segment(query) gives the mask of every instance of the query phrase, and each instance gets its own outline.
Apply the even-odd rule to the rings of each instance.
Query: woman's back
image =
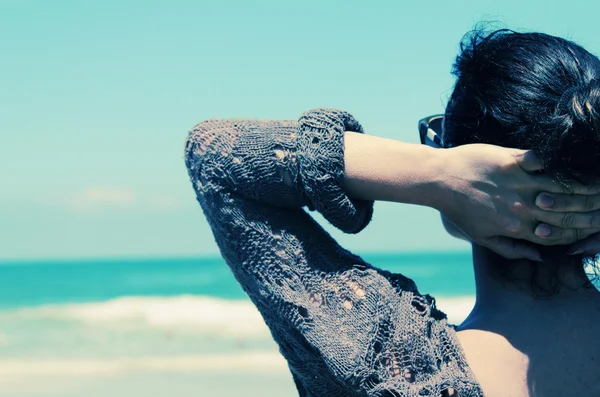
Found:
[[[544,300],[533,298],[531,291],[515,295],[514,291],[495,286],[493,277],[477,278],[477,306],[457,334],[430,296],[421,294],[412,279],[376,268],[340,246],[302,207],[319,211],[332,225],[350,234],[364,229],[372,217],[374,195],[350,195],[341,182],[347,178],[346,134],[363,132],[362,126],[348,113],[331,109],[317,109],[304,113],[298,121],[208,120],[197,125],[189,134],[185,154],[190,178],[223,257],[264,318],[288,363],[301,397],[341,396],[404,397],[436,396],[486,397],[503,396],[568,396],[597,394],[588,378],[597,384],[593,359],[600,351],[596,341],[600,326],[596,316],[600,310],[600,294],[592,289],[580,289]],[[581,133],[597,132],[595,125],[572,121],[577,131],[559,131],[571,119],[562,113],[570,98],[593,113],[584,94],[600,85],[596,80],[578,90],[550,95],[559,105],[552,103],[546,130],[540,124],[520,116],[520,109],[527,108],[537,120],[541,115],[541,106],[509,102],[521,96],[514,94],[486,108],[484,100],[493,100],[518,74],[501,73],[495,82],[483,68],[468,68],[482,73],[474,83],[469,72],[460,78],[448,108],[444,142],[458,146],[478,139],[501,146],[536,146],[551,166],[573,158],[578,148],[547,149],[572,137],[579,145]],[[418,203],[406,199],[406,189],[419,189],[421,200],[445,195],[429,194],[422,188],[440,177],[422,179],[422,169],[430,169],[418,162],[418,169],[389,184],[377,185],[400,190],[399,202]],[[580,282],[583,256],[569,256],[562,247],[560,256],[548,262],[526,261],[523,270],[534,264],[534,274],[554,269],[551,262],[568,263]],[[365,151],[367,158],[384,155],[393,170],[396,157],[410,163],[387,143]],[[506,133],[488,109],[497,110],[502,106],[519,114],[504,117],[517,125]],[[464,168],[446,170],[442,175],[490,186],[467,172],[478,165],[469,164]],[[540,219],[537,213],[528,212],[511,238],[520,238],[530,232],[527,221]],[[513,153],[500,167],[503,178],[511,180],[510,186],[526,182],[507,176],[507,165],[517,162]],[[478,200],[467,200],[461,206],[478,225],[483,218],[472,214]],[[510,195],[507,205],[522,210],[525,197]],[[469,89],[488,94],[478,105],[466,102],[475,95]],[[581,175],[581,163],[569,164],[564,174]],[[508,136],[524,139],[512,145],[493,140]],[[489,263],[474,256],[476,274]],[[502,193],[478,196],[494,201],[506,199]],[[480,123],[478,110],[491,117],[487,124]],[[536,94],[519,86],[516,94]],[[480,88],[491,81],[492,89],[486,91]],[[380,175],[369,176],[368,181],[377,181]],[[498,65],[488,59],[483,66]],[[545,144],[546,131],[552,140]],[[450,200],[456,206],[458,194]]]
[[[509,337],[483,330],[469,329],[458,332],[459,339],[470,367],[487,397],[509,396],[514,397],[553,396],[595,396],[600,394],[600,388],[597,381],[599,367],[600,345],[589,342],[598,338],[600,326],[589,323],[589,317],[582,317],[576,312],[574,316],[566,316],[565,323],[561,328],[557,321],[544,331],[541,327],[528,331],[517,331]]]
[[[600,293],[594,289],[574,291],[568,291],[546,299],[534,298],[511,290],[505,300],[496,293],[493,304],[487,296],[481,305],[477,305],[465,322],[460,326],[457,334],[470,367],[487,397],[580,396],[595,396],[600,394],[600,386],[597,380],[600,367],[600,340],[600,321],[593,320],[600,314]]]
[[[454,67],[457,82],[446,110],[442,138],[445,148],[477,143],[488,143],[500,146],[534,150],[544,165],[544,172],[565,184],[573,181],[596,183],[600,178],[600,169],[597,165],[600,152],[600,60],[576,44],[560,38],[538,33],[520,33],[503,30],[488,34],[477,32],[466,36]],[[567,396],[600,396],[598,377],[600,353],[600,292],[590,287],[583,266],[597,267],[597,261],[580,253],[569,252],[566,246],[544,247],[541,242],[539,246],[544,262],[502,260],[477,245],[473,246],[477,293],[477,304],[469,317],[459,328],[458,336],[470,367],[481,385],[486,397]],[[570,223],[569,217],[563,217],[563,225]],[[536,297],[541,290],[545,298]]]

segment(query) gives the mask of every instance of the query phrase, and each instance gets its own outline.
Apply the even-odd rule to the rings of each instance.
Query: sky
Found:
[[[183,160],[183,144],[188,130],[201,120],[214,117],[240,117],[274,119],[295,119],[306,110],[321,106],[348,110],[363,124],[366,133],[413,143],[418,142],[416,125],[419,117],[442,112],[454,81],[450,71],[461,37],[479,21],[497,21],[500,26],[522,31],[540,31],[572,39],[596,54],[600,54],[599,2],[588,0],[556,1],[543,0],[372,1],[262,1],[0,0],[0,259],[155,257],[217,255],[218,249],[191,187]],[[376,203],[373,222],[358,235],[347,235],[324,225],[343,246],[357,252],[439,250],[466,250],[469,246],[446,235],[434,209],[392,203]]]

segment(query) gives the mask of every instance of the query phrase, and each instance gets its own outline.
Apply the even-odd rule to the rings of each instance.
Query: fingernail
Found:
[[[542,193],[537,196],[536,201],[536,205],[541,208],[551,208],[554,204],[554,200],[552,196],[548,194]]]
[[[535,231],[535,235],[539,237],[546,237],[550,236],[551,232],[551,228],[548,225],[544,224],[540,224],[536,227]]]
[[[536,254],[530,257],[529,259],[537,262],[543,262],[543,261],[540,254],[538,253],[536,253]]]
[[[567,255],[579,255],[583,253],[585,251],[582,249],[577,249],[573,250],[569,250],[567,253]]]

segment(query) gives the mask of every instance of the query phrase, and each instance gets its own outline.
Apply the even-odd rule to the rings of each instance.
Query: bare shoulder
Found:
[[[542,397],[581,395],[600,395],[600,380],[597,375],[599,366],[600,348],[600,340],[596,337],[600,331],[600,321],[591,321],[587,318],[580,324],[567,321],[556,321],[555,326],[534,330],[525,328],[518,332],[506,335],[479,329],[460,330],[457,334],[469,366],[483,389],[486,397]]]
[[[457,332],[457,334],[469,366],[483,390],[486,397],[498,397],[502,396],[521,397],[528,397],[527,378],[527,370],[529,363],[527,355],[515,348],[504,336],[488,331],[470,329]]]

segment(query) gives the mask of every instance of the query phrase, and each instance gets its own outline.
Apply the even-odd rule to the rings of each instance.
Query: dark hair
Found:
[[[578,45],[568,40],[540,33],[519,33],[505,29],[488,33],[479,28],[464,36],[452,71],[457,80],[446,109],[442,139],[444,146],[451,147],[472,143],[487,143],[507,147],[533,150],[544,164],[545,172],[566,184],[571,181],[588,183],[600,181],[600,60]],[[569,262],[576,266],[592,264],[593,258],[566,256],[563,247],[541,247],[545,267],[554,262]],[[544,292],[553,293],[560,284],[555,283],[554,288]],[[535,264],[534,268],[531,280],[535,280]]]

